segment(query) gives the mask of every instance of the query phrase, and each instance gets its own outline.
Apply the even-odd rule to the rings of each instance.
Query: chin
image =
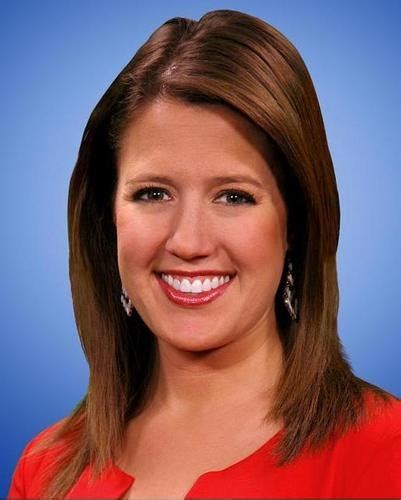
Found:
[[[213,338],[210,334],[206,337],[203,331],[195,332],[193,331],[185,336],[182,335],[178,336],[164,335],[161,337],[157,337],[159,342],[160,341],[169,345],[169,346],[178,350],[189,352],[203,352],[217,349],[223,346],[227,343],[227,340],[223,340],[219,334],[219,339]]]

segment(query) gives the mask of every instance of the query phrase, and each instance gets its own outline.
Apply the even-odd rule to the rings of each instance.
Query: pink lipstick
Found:
[[[229,285],[231,284],[232,278],[227,282],[217,288],[207,291],[199,293],[187,293],[181,292],[177,290],[172,287],[161,278],[161,276],[156,274],[157,279],[161,288],[166,295],[168,299],[175,303],[179,305],[188,306],[194,306],[203,305],[211,302],[215,300],[219,297],[224,294]]]

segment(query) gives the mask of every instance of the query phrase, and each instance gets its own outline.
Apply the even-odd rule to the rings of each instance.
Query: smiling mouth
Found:
[[[213,290],[218,288],[231,280],[235,276],[230,274],[208,275],[196,275],[192,276],[188,275],[182,275],[163,273],[158,273],[159,277],[166,283],[177,291],[189,294],[199,294]]]
[[[216,279],[213,283],[213,287],[209,278],[204,279],[203,283],[198,277],[193,280],[192,285],[189,285],[189,280],[183,277],[181,283],[177,278],[177,282],[171,282],[164,273],[155,273],[159,284],[164,293],[170,301],[176,304],[184,306],[197,306],[207,304],[217,299],[223,295],[231,283],[234,276],[230,276],[228,275],[222,276],[218,284],[216,284]],[[199,287],[204,286],[206,290]],[[216,275],[213,279],[217,278]]]

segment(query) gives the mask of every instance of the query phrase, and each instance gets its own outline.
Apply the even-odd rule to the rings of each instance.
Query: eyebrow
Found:
[[[256,179],[252,177],[245,175],[237,175],[233,176],[216,176],[209,179],[209,185],[216,185],[232,183],[247,183],[252,184],[260,188],[263,188],[263,184]],[[158,182],[166,184],[173,185],[174,183],[172,179],[168,176],[152,175],[141,175],[132,178],[126,182],[126,185],[134,184],[140,182]]]

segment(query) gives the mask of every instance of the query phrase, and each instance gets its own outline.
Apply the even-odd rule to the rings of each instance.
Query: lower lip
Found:
[[[172,287],[167,283],[158,275],[156,275],[159,283],[162,289],[166,295],[168,299],[177,304],[185,306],[197,306],[207,304],[215,300],[224,294],[229,285],[231,284],[232,278],[227,282],[215,289],[208,291],[195,294],[196,293],[186,293],[178,291]]]

